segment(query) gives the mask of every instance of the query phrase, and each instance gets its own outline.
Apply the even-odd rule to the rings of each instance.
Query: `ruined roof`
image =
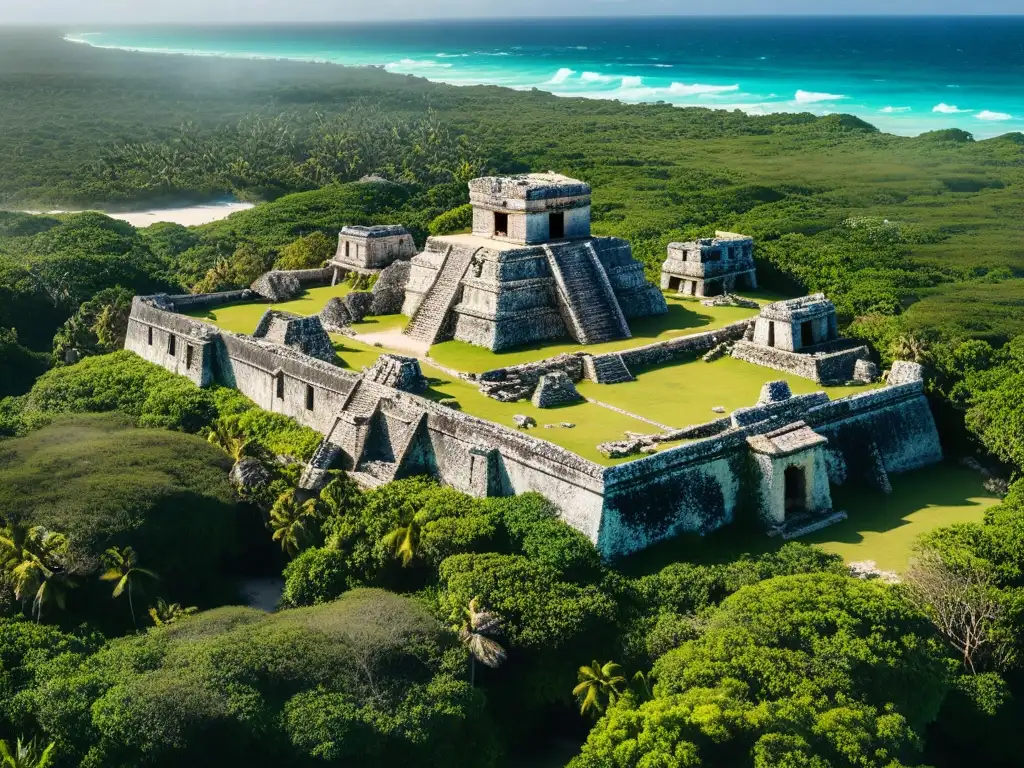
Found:
[[[471,193],[507,199],[540,200],[555,198],[589,196],[591,192],[590,184],[553,172],[534,173],[502,177],[480,177],[468,182]]]
[[[347,225],[342,228],[340,234],[344,236],[358,238],[369,238],[388,237],[405,235],[409,234],[407,229],[401,225],[372,225],[368,226],[356,225]]]
[[[760,312],[760,317],[767,319],[788,322],[799,322],[811,319],[836,314],[834,304],[821,293],[773,303],[763,306]]]
[[[668,250],[687,250],[715,248],[751,244],[753,243],[753,238],[739,234],[720,231],[716,231],[715,237],[709,238],[699,238],[693,241],[677,242],[671,242],[668,246]]]
[[[828,440],[823,436],[815,432],[802,421],[798,421],[774,431],[759,435],[754,435],[747,438],[747,442],[753,451],[766,455],[775,456],[786,456],[826,444]]]

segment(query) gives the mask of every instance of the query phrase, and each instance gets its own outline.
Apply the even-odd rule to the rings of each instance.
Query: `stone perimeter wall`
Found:
[[[853,379],[855,367],[858,360],[870,360],[870,352],[867,346],[863,345],[850,346],[849,340],[839,340],[843,343],[834,345],[825,351],[815,353],[811,352],[794,352],[740,340],[732,350],[733,357],[758,365],[793,374],[826,385],[842,384]]]
[[[588,536],[607,559],[631,553],[682,533],[709,533],[745,513],[754,485],[746,436],[767,432],[801,418],[830,440],[825,452],[830,481],[837,483],[861,481],[868,470],[894,473],[910,470],[942,460],[935,426],[920,381],[910,381],[834,401],[818,396],[792,398],[796,402],[746,409],[742,421],[716,435],[617,466],[602,467],[544,440],[448,408],[421,397],[374,385],[399,407],[419,413],[424,426],[414,445],[401,446],[402,460],[454,487],[476,495],[507,495],[529,491],[542,493],[561,507],[565,521]],[[235,334],[154,306],[151,299],[135,298],[125,346],[146,359],[204,386],[215,382],[236,388],[264,409],[287,415],[327,436],[338,434],[341,449],[361,443],[342,436],[359,433],[359,417],[345,419],[345,405],[363,377],[278,345]],[[678,353],[687,338],[657,344]],[[865,465],[865,453],[882,468]],[[278,396],[277,377],[283,378],[283,396]],[[174,354],[170,353],[170,337],[175,337]],[[361,457],[349,455],[348,467]]]

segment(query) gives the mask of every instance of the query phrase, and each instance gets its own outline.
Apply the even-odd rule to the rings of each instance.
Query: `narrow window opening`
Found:
[[[312,386],[308,385],[306,387],[306,410],[312,411],[314,407],[314,390]]]
[[[277,399],[284,400],[284,377],[283,373],[278,373],[275,378],[276,378],[276,395]]]
[[[176,338],[174,334],[170,334],[168,338],[168,344],[167,351],[170,356],[176,356]]]
[[[705,251],[705,262],[719,261],[721,258],[721,251],[717,249]]]
[[[153,329],[150,325],[150,327],[148,327],[148,345],[151,346],[153,345]]]
[[[768,321],[768,331],[767,346],[771,347],[775,347],[775,326],[774,321]]]
[[[549,214],[549,235],[550,239],[561,239],[565,237],[565,222],[564,213],[559,212]]]
[[[346,259],[350,257],[351,242],[346,242],[345,245],[345,255]]]
[[[191,370],[192,366],[194,353],[194,347],[189,344],[186,347],[186,368]]]
[[[509,227],[509,217],[507,213],[502,213],[494,212],[494,236],[507,236]]]

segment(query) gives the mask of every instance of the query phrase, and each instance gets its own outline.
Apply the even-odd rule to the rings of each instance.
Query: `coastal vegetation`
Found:
[[[1019,761],[1024,623],[1024,391],[1020,263],[1021,143],[1015,136],[976,142],[961,133],[895,138],[849,116],[767,115],[585,101],[491,88],[456,88],[373,70],[275,62],[153,57],[63,44],[45,32],[0,37],[0,201],[7,207],[147,204],[235,196],[264,203],[211,225],[134,227],[99,214],[0,214],[0,744],[28,765],[119,767],[289,764],[299,766],[537,764],[570,741],[572,768],[672,766],[1010,766]],[[892,497],[849,498],[849,526],[820,533],[801,544],[719,536],[675,542],[611,564],[539,494],[479,500],[418,477],[362,491],[340,472],[312,499],[295,493],[300,472],[321,436],[224,388],[202,389],[121,349],[132,295],[243,287],[267,268],[317,265],[344,224],[403,223],[417,236],[466,228],[466,179],[481,172],[552,169],[592,181],[596,231],[626,237],[652,274],[668,242],[727,228],[756,237],[761,283],[771,292],[825,290],[836,302],[847,330],[873,342],[882,362],[913,359],[925,365],[947,453],[975,463],[895,480]],[[658,419],[672,406],[678,418],[754,397],[754,387],[724,359],[699,371],[716,402],[686,405],[670,375],[653,369],[662,403],[632,401],[629,386],[606,395]],[[469,383],[426,365],[432,396],[504,423],[528,406],[488,401]],[[279,611],[240,607],[244,579],[281,578]],[[872,550],[900,583],[853,578],[843,560]],[[708,328],[747,315],[678,301],[673,312]],[[610,417],[603,413],[558,436],[584,455]],[[211,320],[250,332],[264,305],[217,308]],[[473,352],[450,343],[434,349],[438,362],[469,371],[481,367]],[[359,369],[381,350],[336,336],[342,364]],[[310,290],[292,308],[310,314],[343,288]],[[395,330],[402,320],[370,317],[361,330]],[[648,426],[623,415],[622,429]]]

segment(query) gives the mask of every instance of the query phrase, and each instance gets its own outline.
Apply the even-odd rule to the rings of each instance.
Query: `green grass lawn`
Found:
[[[631,459],[607,459],[598,452],[596,447],[598,443],[622,437],[625,431],[648,433],[657,429],[646,423],[587,402],[551,409],[537,409],[528,401],[513,403],[503,403],[483,395],[475,384],[456,378],[428,365],[422,365],[423,372],[432,381],[426,396],[432,399],[455,398],[464,412],[509,427],[514,427],[513,416],[517,414],[531,415],[539,425],[529,431],[529,435],[554,443],[596,463],[610,465],[622,463]],[[555,424],[566,422],[576,424],[574,428],[545,428],[544,424]]]
[[[463,372],[479,373],[496,368],[532,362],[564,353],[586,351],[596,354],[632,348],[671,338],[713,330],[757,314],[757,310],[737,307],[703,307],[698,299],[680,297],[666,293],[669,310],[667,314],[630,320],[631,338],[591,345],[583,345],[571,340],[556,342],[543,342],[498,353],[460,341],[447,341],[430,347],[430,356],[441,364]],[[744,293],[744,295],[763,302],[775,301],[785,297],[764,292]]]
[[[607,403],[663,424],[676,428],[720,418],[711,409],[716,406],[723,406],[727,412],[756,404],[762,385],[767,381],[785,379],[795,394],[824,390],[834,399],[870,389],[875,385],[822,387],[813,381],[728,357],[709,363],[698,359],[684,363],[673,363],[634,372],[638,380],[611,385],[584,381],[576,386],[583,396]]]
[[[893,493],[889,495],[853,487],[833,487],[833,506],[848,512],[848,519],[798,540],[820,546],[827,551],[841,555],[846,562],[873,560],[880,569],[900,572],[906,569],[916,537],[936,527],[982,520],[986,510],[999,500],[984,490],[980,473],[951,463],[945,463],[892,477]],[[776,549],[784,544],[783,540],[755,533],[739,533],[733,529],[725,528],[707,537],[685,536],[661,544],[619,561],[618,567],[634,576],[654,572],[673,562],[726,563],[745,553],[758,554]]]

